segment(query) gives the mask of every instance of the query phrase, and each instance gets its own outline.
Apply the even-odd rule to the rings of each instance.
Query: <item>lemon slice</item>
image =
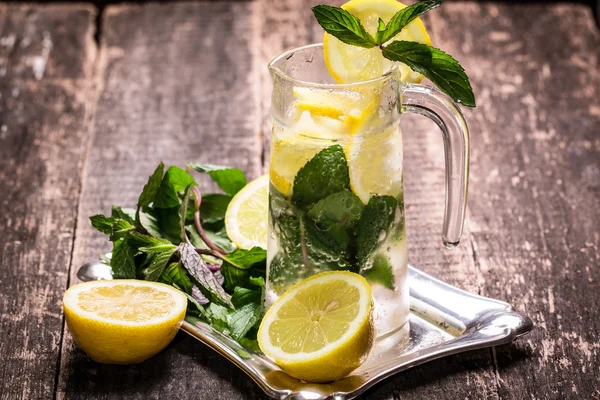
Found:
[[[235,243],[238,248],[245,249],[250,249],[256,246],[266,249],[267,245],[268,225],[268,201],[269,179],[269,175],[263,175],[248,184],[234,196],[228,206],[225,217],[225,225],[228,236]]]
[[[183,293],[165,284],[135,280],[113,280],[88,282],[73,286],[66,291],[63,298],[63,304],[67,325],[76,343],[95,361],[112,364],[130,364],[142,362],[156,354],[169,344],[177,332],[186,312],[187,300]]]
[[[337,82],[344,83],[363,81],[376,78],[380,76],[391,68],[393,62],[384,58],[379,48],[365,48],[346,44],[326,32],[323,40],[325,63],[330,73]],[[387,24],[396,13],[407,6],[395,0],[352,0],[342,5],[342,8],[359,18],[366,30],[373,35],[377,32],[379,17]],[[421,20],[416,18],[391,40],[402,40],[418,42],[424,44],[431,45],[431,40]],[[399,67],[402,81],[417,83],[421,81],[424,76],[413,71],[407,66],[399,63]]]
[[[259,328],[258,340],[261,350],[286,372],[293,377],[311,382],[324,382],[336,380],[345,376],[362,364],[368,355],[372,345],[374,334],[371,316],[372,306],[372,295],[370,286],[362,276],[351,272],[336,271],[318,274],[298,283],[281,296],[267,312]]]
[[[372,195],[387,195],[398,198],[403,190],[402,183],[403,161],[402,138],[400,129],[394,126],[373,136],[354,136],[344,148],[345,154],[348,161],[351,191],[360,198],[363,203],[367,204]]]

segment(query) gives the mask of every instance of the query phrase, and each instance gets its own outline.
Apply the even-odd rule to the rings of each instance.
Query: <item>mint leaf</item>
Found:
[[[398,61],[405,64],[415,71],[422,74],[433,82],[439,89],[447,94],[455,101],[469,107],[475,107],[475,98],[468,78],[462,66],[453,58],[441,50],[430,46],[414,42],[404,41],[395,41],[382,48],[383,56],[393,61]]]
[[[220,221],[224,219],[227,208],[232,197],[228,195],[218,194],[206,194],[202,196],[202,201],[200,209],[200,213],[202,222],[215,222]]]
[[[266,250],[259,247],[253,247],[251,250],[238,249],[232,253],[223,257],[224,260],[234,266],[241,269],[247,269],[260,262],[264,262],[266,259]]]
[[[183,265],[200,286],[200,288],[207,297],[212,301],[228,307],[233,308],[230,297],[216,279],[203,260],[196,252],[193,246],[186,243],[183,243],[178,246],[178,251]]]
[[[394,15],[390,20],[383,31],[380,29],[382,21],[379,22],[379,29],[375,36],[375,41],[377,45],[383,44],[397,35],[408,24],[421,15],[441,5],[443,0],[430,0],[428,1],[420,1],[401,10]]]
[[[383,196],[375,195],[370,198],[368,203],[365,207],[362,215],[357,225],[357,260],[362,269],[368,266],[367,260],[379,243],[382,235],[387,235],[390,227],[393,223],[398,204],[397,200],[391,196]]]
[[[293,202],[299,205],[308,205],[313,204],[326,197],[332,194],[349,188],[349,174],[348,167],[342,146],[340,145],[333,145],[319,152],[299,170],[294,180],[293,195]]]
[[[367,269],[361,271],[361,275],[371,283],[377,283],[391,290],[395,290],[394,282],[394,278],[393,273],[392,266],[388,257],[381,253],[379,253],[373,258],[373,262],[371,267]]]
[[[124,208],[117,206],[112,206],[111,214],[113,218],[123,219],[132,224],[135,224],[135,216],[136,210],[131,208]]]
[[[333,223],[345,227],[353,227],[359,220],[364,207],[360,199],[349,190],[343,190],[343,191],[332,194],[316,203],[308,213],[307,215],[317,222],[324,223]]]
[[[125,220],[118,218],[111,217],[107,217],[103,215],[95,215],[90,218],[92,226],[101,232],[106,234],[110,236],[110,240],[114,242],[115,241],[125,236],[127,233],[135,230],[135,228],[132,224]]]
[[[174,286],[178,287],[181,290],[191,295],[193,284],[187,273],[187,271],[181,266],[180,262],[173,262],[168,265],[163,271],[158,280],[160,282]]]
[[[237,286],[235,289],[231,299],[232,302],[235,307],[238,308],[250,303],[261,303],[262,291],[260,288],[252,289]]]
[[[168,239],[175,244],[179,244],[181,231],[180,230],[180,206],[169,208],[161,208],[153,209],[150,214],[155,218],[158,225],[158,234],[162,237]]]
[[[367,48],[371,48],[376,46],[375,40],[365,29],[358,18],[341,8],[324,5],[319,5],[311,8],[318,22],[323,28],[327,32],[346,44],[358,46]]]
[[[229,334],[229,324],[228,319],[230,311],[226,308],[220,305],[214,303],[210,303],[206,309],[209,320],[212,327],[225,334]]]
[[[194,178],[181,168],[174,166],[170,166],[162,179],[161,183],[153,202],[153,208],[168,208],[180,206],[180,200],[178,194],[178,192],[182,191],[187,188],[190,184],[195,183]]]
[[[114,242],[115,241],[126,236],[130,232],[135,231],[135,227],[132,224],[125,220],[117,219],[112,227],[112,231],[110,235],[110,240]]]
[[[108,235],[112,235],[112,227],[116,220],[115,218],[107,217],[103,215],[100,214],[89,217],[91,223],[94,228],[103,233]]]
[[[186,223],[187,213],[190,201],[194,201],[190,197],[194,194],[192,188],[197,186],[196,182],[192,180],[185,189],[185,190],[179,209],[180,236],[181,242],[187,242],[186,226],[185,228]]]
[[[262,303],[249,303],[229,314],[227,321],[230,328],[230,335],[237,341],[244,337],[249,330],[261,319],[263,308]]]
[[[190,302],[194,307],[198,310],[199,314],[207,320],[210,318],[209,314],[206,310],[198,300],[197,298],[182,290],[183,294],[187,297],[189,303],[188,302],[188,313],[190,312],[189,305]],[[186,320],[188,319],[186,315]],[[196,288],[195,285],[194,288]]]
[[[150,214],[146,212],[141,211],[139,214],[139,221],[141,226],[146,232],[154,237],[161,238],[167,238],[165,234],[161,230],[157,218]]]
[[[134,258],[134,252],[131,248],[126,239],[122,238],[114,242],[110,265],[112,269],[114,278],[119,279],[134,279],[136,276],[136,268]]]
[[[236,267],[228,263],[223,263],[220,269],[225,281],[224,286],[229,290],[234,290],[236,286],[242,287],[247,285],[249,281],[250,275],[250,271],[248,270],[236,268]]]
[[[265,281],[263,277],[261,276],[257,277],[252,277],[249,279],[249,283],[254,286],[265,289]]]
[[[175,251],[175,247],[174,249],[157,252],[149,253],[149,263],[148,267],[144,270],[144,274],[145,280],[152,281],[157,281],[163,272],[167,264],[171,258]]]
[[[201,173],[208,173],[213,180],[223,191],[231,196],[235,195],[240,190],[245,186],[247,182],[243,172],[237,168],[228,167],[210,164],[204,164],[192,163],[187,166]]]
[[[153,201],[155,196],[158,191],[161,184],[162,179],[164,172],[164,164],[162,161],[149,178],[140,195],[138,199],[136,214],[136,221],[139,225],[139,213],[142,208],[147,206]]]

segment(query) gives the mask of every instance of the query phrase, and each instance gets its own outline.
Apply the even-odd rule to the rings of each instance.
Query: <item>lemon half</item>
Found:
[[[172,287],[160,283],[135,280],[113,280],[82,283],[71,287],[64,293],[63,304],[67,325],[76,343],[95,361],[112,364],[130,364],[142,362],[164,349],[171,341],[177,332],[186,312],[187,300],[184,294]]]
[[[374,331],[371,317],[372,305],[372,295],[370,286],[362,276],[351,272],[336,271],[318,274],[298,283],[281,296],[267,312],[259,328],[258,340],[261,350],[286,372],[293,377],[311,382],[324,382],[337,380],[345,376],[362,364],[368,355],[373,343]]]
[[[380,76],[391,68],[393,62],[383,57],[380,49],[376,47],[370,49],[346,44],[326,32],[323,41],[325,63],[330,73],[338,83],[349,83],[370,80]],[[342,5],[342,8],[359,18],[362,24],[369,33],[374,35],[377,31],[379,17],[387,24],[396,13],[407,6],[395,0],[352,0]],[[400,40],[411,41],[431,45],[431,40],[421,20],[417,18],[410,23],[396,36],[391,40]],[[423,79],[422,75],[413,71],[407,66],[399,63],[399,67],[402,81],[417,83]]]

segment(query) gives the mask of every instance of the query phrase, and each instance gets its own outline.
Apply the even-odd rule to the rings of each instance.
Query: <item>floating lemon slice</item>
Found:
[[[169,344],[177,332],[186,312],[187,300],[183,293],[165,284],[135,280],[113,280],[88,282],[73,286],[66,291],[63,298],[63,304],[67,325],[77,344],[95,361],[112,364],[130,364],[142,362],[156,354]]]
[[[349,170],[351,191],[360,198],[363,203],[367,204],[372,194],[388,195],[398,198],[402,191],[402,170],[403,162],[402,139],[400,128],[395,126],[371,136],[354,136],[344,148]]]
[[[238,248],[245,249],[250,249],[255,246],[267,249],[268,225],[268,207],[269,175],[263,175],[248,184],[234,196],[228,206],[225,217],[225,225],[228,236],[235,243]]]
[[[259,328],[258,340],[261,350],[286,372],[296,378],[311,382],[324,382],[337,380],[345,376],[362,364],[368,355],[373,342],[374,332],[371,318],[372,304],[372,293],[369,285],[363,277],[355,273],[342,271],[320,273],[295,285],[280,297],[267,312]]]
[[[379,77],[391,68],[393,62],[383,57],[380,49],[376,47],[369,49],[345,44],[326,32],[323,39],[325,63],[330,73],[338,83],[349,83],[369,80]],[[377,30],[379,17],[387,24],[396,13],[407,6],[395,0],[352,0],[342,5],[342,8],[359,18],[362,24],[370,34],[374,35]],[[412,41],[424,44],[431,45],[431,40],[421,20],[416,18],[391,40],[401,40]],[[423,79],[422,75],[413,71],[407,66],[399,63],[399,67],[402,81],[417,83]]]

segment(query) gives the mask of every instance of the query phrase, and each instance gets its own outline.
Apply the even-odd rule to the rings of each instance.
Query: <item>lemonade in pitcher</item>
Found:
[[[409,311],[407,284],[407,262],[403,199],[402,168],[402,136],[398,122],[399,117],[393,75],[397,71],[392,71],[386,80],[339,88],[291,86],[292,99],[280,120],[274,112],[271,153],[269,217],[270,231],[268,249],[269,258],[267,302],[272,302],[292,285],[319,272],[334,270],[346,270],[360,273],[371,284],[375,309],[374,319],[379,336],[399,330],[405,324]]]

